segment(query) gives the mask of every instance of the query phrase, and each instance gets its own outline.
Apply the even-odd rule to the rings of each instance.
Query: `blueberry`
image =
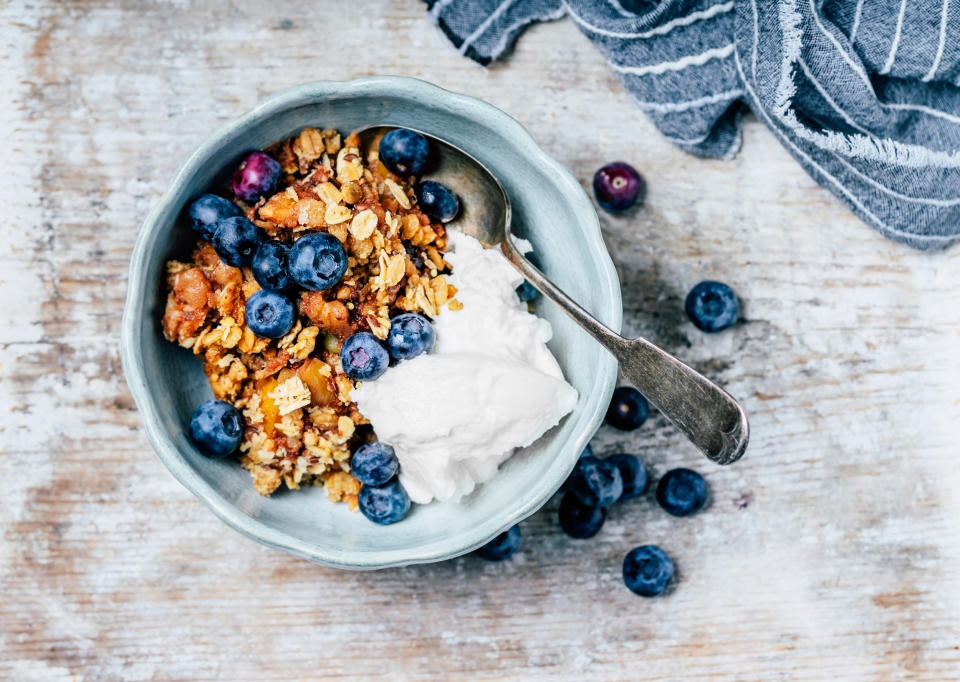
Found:
[[[714,281],[703,281],[694,286],[688,294],[685,301],[685,310],[692,323],[702,331],[711,333],[721,331],[733,325],[739,317],[739,305],[736,295],[728,285]]]
[[[350,336],[343,342],[340,352],[341,363],[344,371],[348,377],[357,380],[373,380],[379,377],[387,370],[389,362],[389,354],[378,339],[373,334],[366,332],[359,332]]]
[[[188,210],[188,215],[192,229],[198,233],[205,240],[212,240],[217,223],[224,219],[241,215],[240,208],[227,199],[211,194],[204,194],[197,198],[190,206]]]
[[[585,459],[595,459],[594,453],[590,444],[588,444],[580,454],[574,468],[563,483],[562,488],[564,490],[568,489],[575,473],[576,473],[581,462]]]
[[[498,535],[486,544],[476,550],[477,555],[489,561],[501,561],[510,558],[518,548],[522,538],[522,534],[519,525],[514,525],[513,527]]]
[[[428,353],[433,349],[436,335],[433,327],[429,320],[423,316],[415,313],[404,313],[391,320],[391,327],[386,340],[386,344],[391,357],[397,360],[409,359],[424,353]]]
[[[707,484],[701,475],[692,470],[684,468],[678,468],[667,472],[659,481],[656,492],[656,498],[661,507],[670,514],[679,517],[691,515],[701,509],[705,504],[708,494]]]
[[[582,503],[588,506],[606,507],[617,501],[623,493],[623,483],[620,472],[616,465],[593,457],[584,457],[578,463],[568,482],[568,488],[570,492],[577,496]]]
[[[280,177],[281,169],[280,164],[266,153],[259,151],[251,152],[241,163],[232,178],[232,188],[234,193],[239,199],[250,202],[256,201],[262,196],[269,196],[276,188]]]
[[[606,516],[606,508],[583,504],[577,496],[571,492],[566,492],[561,500],[558,513],[559,523],[563,531],[572,538],[583,539],[592,537],[598,533],[604,524]]]
[[[636,429],[645,422],[649,414],[649,406],[643,395],[636,388],[625,386],[615,388],[605,418],[607,423],[615,428],[627,431]]]
[[[429,158],[430,152],[430,144],[426,137],[416,132],[406,129],[398,128],[389,131],[381,139],[379,145],[379,160],[391,171],[399,175],[420,175]]]
[[[340,281],[347,268],[347,255],[340,241],[330,233],[313,233],[298,239],[290,249],[288,257],[288,266],[290,274],[296,282],[306,289],[317,291],[328,289]]]
[[[601,207],[610,212],[622,212],[633,206],[644,191],[645,183],[636,170],[628,164],[623,162],[615,162],[603,166],[594,174],[593,187],[596,198]]]
[[[523,302],[528,302],[533,300],[539,295],[539,291],[528,281],[524,280],[522,284],[516,288],[518,298]]]
[[[399,468],[399,463],[393,448],[386,444],[379,442],[364,444],[352,455],[350,462],[350,469],[354,476],[364,485],[379,486],[383,485],[397,475]]]
[[[276,339],[285,336],[290,330],[294,324],[295,310],[293,302],[288,298],[280,293],[264,290],[259,290],[246,301],[245,314],[246,323],[254,333],[261,337]]]
[[[421,209],[432,221],[446,223],[454,219],[459,211],[459,201],[456,195],[444,185],[434,181],[427,180],[416,183],[415,192]]]
[[[669,556],[659,547],[651,545],[645,545],[634,548],[625,556],[622,569],[624,582],[631,591],[638,595],[646,597],[653,597],[659,595],[664,591],[674,575],[674,565]]]
[[[254,253],[252,260],[251,267],[254,278],[262,288],[273,291],[285,291],[293,287],[294,281],[288,271],[289,248],[281,242],[275,241],[266,241],[261,243]]]
[[[236,451],[241,442],[243,434],[243,421],[239,412],[231,404],[217,400],[209,400],[198,406],[192,414],[189,427],[189,435],[192,442],[205,456],[213,458],[225,457]]]
[[[219,256],[225,263],[237,267],[249,264],[255,251],[263,240],[263,232],[247,218],[239,216],[237,217],[230,217],[220,221],[216,226],[213,239],[213,246]]]
[[[359,492],[358,501],[360,510],[367,519],[382,525],[387,525],[395,523],[403,519],[410,510],[411,502],[406,492],[398,480],[394,479],[382,486],[364,485]]]
[[[636,455],[628,454],[616,454],[606,458],[605,461],[613,464],[619,469],[623,483],[623,492],[619,500],[631,499],[643,493],[648,481],[647,471],[643,463]]]

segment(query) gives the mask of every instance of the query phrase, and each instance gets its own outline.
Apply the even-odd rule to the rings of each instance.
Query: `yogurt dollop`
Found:
[[[464,308],[454,311],[443,309],[434,322],[437,336],[435,351],[398,364],[375,381],[365,382],[351,393],[361,413],[370,420],[379,439],[393,446],[400,463],[400,481],[414,503],[458,499],[495,475],[498,468],[517,448],[530,445],[573,409],[578,398],[576,390],[565,381],[561,369],[546,345],[552,335],[550,323],[529,313],[526,304],[519,301],[514,291],[523,279],[497,249],[485,249],[476,239],[449,229],[447,259],[453,270],[448,279],[458,290],[456,296]]]

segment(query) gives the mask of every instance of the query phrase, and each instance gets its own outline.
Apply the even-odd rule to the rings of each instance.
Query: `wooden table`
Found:
[[[703,161],[673,148],[650,125],[569,20],[533,28],[506,64],[484,69],[458,56],[415,3],[241,2],[150,3],[10,1],[0,10],[4,133],[0,270],[0,465],[0,678],[14,680],[290,680],[296,678],[674,680],[846,680],[955,679],[960,671],[960,248],[924,255],[881,238],[811,180],[756,119],[745,119],[743,150],[733,162]],[[624,219],[602,215],[606,238],[622,274],[629,333],[642,333],[704,369],[743,400],[753,423],[753,444],[741,464],[723,470],[700,458],[660,415],[632,435],[601,430],[594,444],[601,454],[623,449],[641,454],[655,475],[682,464],[702,470],[712,487],[712,506],[692,519],[672,519],[650,497],[613,509],[602,533],[591,541],[573,541],[558,531],[555,501],[523,524],[524,547],[512,561],[494,565],[470,556],[441,564],[359,574],[327,569],[257,545],[226,528],[171,478],[151,451],[121,373],[117,344],[128,257],[139,223],[185,157],[212,130],[278,89],[312,79],[343,79],[378,73],[409,74],[487,99],[516,117],[587,186],[597,166],[620,157],[640,167],[650,185],[646,208]],[[691,285],[706,277],[728,281],[745,301],[745,323],[719,336],[700,335],[684,318],[681,301]],[[662,545],[677,561],[679,582],[667,598],[643,600],[624,589],[619,568],[625,551],[644,542]]]

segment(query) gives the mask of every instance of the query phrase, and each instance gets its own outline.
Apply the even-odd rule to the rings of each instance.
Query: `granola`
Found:
[[[459,310],[455,288],[446,280],[451,268],[444,258],[447,238],[443,225],[433,222],[419,209],[409,178],[394,175],[379,161],[376,140],[362,151],[357,133],[342,137],[336,130],[309,128],[265,151],[280,164],[282,176],[278,191],[251,204],[235,199],[243,214],[272,239],[289,244],[309,233],[328,232],[341,242],[348,256],[346,273],[338,284],[325,291],[301,291],[296,296],[296,322],[281,339],[260,338],[245,321],[245,302],[260,289],[249,267],[235,267],[223,262],[209,241],[198,239],[189,261],[170,260],[167,264],[168,299],[161,324],[165,337],[198,355],[216,398],[231,403],[241,412],[245,426],[239,463],[250,472],[257,492],[268,496],[283,485],[291,489],[322,483],[331,499],[356,507],[361,484],[350,473],[350,453],[373,437],[372,430],[350,397],[355,385],[340,366],[339,347],[346,337],[365,330],[386,339],[393,315],[414,311],[434,318],[444,306]]]

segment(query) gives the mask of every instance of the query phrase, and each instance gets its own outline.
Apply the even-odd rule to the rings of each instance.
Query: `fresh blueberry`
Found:
[[[580,463],[585,459],[595,459],[594,453],[590,444],[589,443],[579,455],[577,462],[574,468],[562,485],[562,489],[564,490],[568,489],[573,478],[578,469]]]
[[[341,363],[344,371],[348,377],[357,380],[373,380],[379,377],[387,370],[389,362],[389,354],[378,339],[372,334],[368,332],[359,332],[350,336],[343,342],[340,352]]]
[[[576,495],[571,492],[566,492],[561,500],[558,513],[560,527],[565,533],[573,538],[584,539],[592,537],[598,533],[604,524],[606,516],[606,508],[603,507],[584,505]]]
[[[406,129],[398,128],[389,131],[381,139],[379,145],[379,160],[391,171],[399,175],[420,175],[429,158],[430,152],[430,144],[426,137],[416,132]]]
[[[290,274],[296,282],[306,289],[317,291],[328,289],[340,281],[347,268],[347,256],[342,244],[337,238],[328,233],[313,233],[298,239],[290,249],[288,257],[288,266]]]
[[[636,455],[620,453],[608,457],[604,460],[613,464],[619,469],[623,483],[623,492],[619,500],[631,499],[643,493],[648,481],[647,471],[642,461]]]
[[[262,288],[273,291],[285,291],[293,287],[294,281],[288,271],[289,248],[281,242],[275,241],[264,241],[255,251],[252,259],[251,268],[254,278]]]
[[[476,550],[477,555],[489,561],[501,561],[510,558],[518,548],[522,538],[522,534],[519,525],[515,525],[506,531],[498,535],[488,543]]]
[[[409,359],[421,354],[430,352],[434,346],[436,334],[432,325],[428,319],[421,315],[414,313],[404,313],[391,320],[391,327],[386,340],[386,344],[391,357],[397,360]]]
[[[622,569],[624,582],[631,591],[638,595],[646,597],[652,597],[660,595],[664,591],[674,575],[674,565],[669,556],[659,547],[651,545],[645,545],[634,548],[625,556]]]
[[[701,475],[692,470],[684,468],[678,468],[667,472],[658,483],[656,494],[656,498],[661,507],[672,515],[680,517],[691,515],[701,509],[705,504],[708,494],[707,484]]]
[[[209,400],[198,406],[192,414],[189,427],[189,435],[193,443],[205,456],[215,458],[224,457],[236,451],[241,442],[243,434],[243,421],[239,412],[231,404],[217,400]]]
[[[261,290],[256,292],[247,300],[245,310],[246,323],[254,333],[261,337],[274,339],[283,337],[288,333],[294,324],[295,310],[293,302],[285,296],[277,292]]]
[[[528,302],[533,300],[539,295],[539,291],[528,281],[524,280],[522,284],[516,288],[518,298],[523,302]]]
[[[352,456],[350,462],[350,469],[354,476],[364,485],[379,486],[383,485],[397,475],[399,468],[399,463],[393,448],[386,444],[379,442],[373,442],[361,446]]]
[[[280,164],[266,153],[259,151],[253,151],[241,163],[233,176],[232,185],[233,192],[239,199],[250,202],[256,201],[262,196],[267,196],[273,193],[277,186],[281,172]]]
[[[204,194],[197,198],[190,206],[188,210],[188,215],[192,229],[198,233],[204,240],[213,240],[216,225],[220,220],[241,215],[240,209],[232,202],[222,197],[211,194]]]
[[[649,414],[649,406],[643,395],[634,387],[622,386],[615,389],[605,417],[607,423],[615,428],[627,431],[636,429],[645,422]]]
[[[739,304],[736,295],[728,285],[714,281],[702,281],[692,288],[685,300],[685,310],[689,318],[697,328],[705,332],[719,332],[733,325],[739,317]]]
[[[249,264],[255,251],[263,240],[263,232],[246,217],[238,216],[221,220],[216,226],[213,239],[213,246],[218,255],[225,263],[237,267]]]
[[[568,490],[579,498],[582,503],[588,506],[606,507],[617,501],[623,493],[623,483],[620,472],[616,465],[593,457],[584,457],[578,463],[568,482]]]
[[[610,212],[622,212],[632,207],[643,193],[645,188],[645,184],[642,178],[634,168],[625,162],[615,162],[603,166],[594,174],[593,187],[596,198],[601,207]]]
[[[367,519],[382,525],[387,525],[395,523],[403,519],[410,510],[411,502],[406,492],[398,480],[394,479],[382,486],[364,485],[359,492],[358,501],[360,510]]]
[[[459,211],[459,201],[456,195],[445,186],[435,181],[426,180],[418,183],[415,187],[415,192],[421,208],[430,219],[437,222],[446,223],[454,219]]]

